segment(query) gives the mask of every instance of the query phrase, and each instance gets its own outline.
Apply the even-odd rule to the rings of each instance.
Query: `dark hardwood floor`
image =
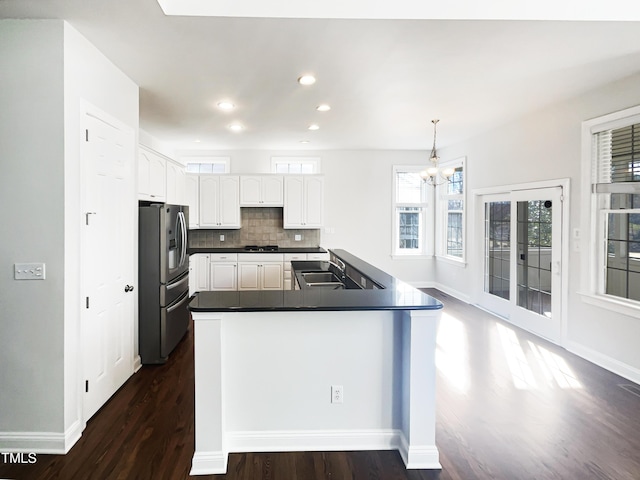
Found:
[[[640,480],[640,390],[638,386],[533,336],[498,321],[489,314],[433,290],[427,291],[444,302],[445,308],[438,336],[437,442],[443,471],[405,470],[398,452],[327,452],[230,454],[227,475],[204,476],[199,478],[234,480],[310,480],[321,479],[390,480],[559,479]],[[78,442],[65,456],[38,455],[36,464],[12,465],[0,460],[0,478],[23,480],[78,479],[187,479],[194,447],[193,404],[193,347],[191,331],[164,366],[143,366],[92,419]]]

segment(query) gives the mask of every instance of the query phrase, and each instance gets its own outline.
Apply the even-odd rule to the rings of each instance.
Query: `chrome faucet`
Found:
[[[333,266],[341,272],[341,275],[343,279],[344,279],[346,275],[345,270],[345,264],[340,259],[336,258],[336,261],[340,263],[339,264],[330,260],[329,259],[329,264]]]

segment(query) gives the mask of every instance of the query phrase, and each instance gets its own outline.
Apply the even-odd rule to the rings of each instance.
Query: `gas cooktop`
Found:
[[[250,252],[274,252],[278,251],[278,246],[276,245],[267,245],[263,246],[253,245],[248,245],[244,247],[244,250]]]

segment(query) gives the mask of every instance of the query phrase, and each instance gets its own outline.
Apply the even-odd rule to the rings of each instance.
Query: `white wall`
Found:
[[[6,207],[3,222],[11,231],[3,230],[3,254],[0,258],[0,308],[3,330],[0,340],[0,383],[3,393],[0,397],[0,451],[22,447],[28,451],[65,451],[77,438],[81,430],[80,346],[79,342],[80,312],[80,226],[82,219],[80,208],[80,98],[87,100],[136,129],[138,125],[138,88],[65,22],[56,20],[1,20],[0,25],[0,158],[0,198]],[[13,263],[33,261],[46,263],[46,281],[13,281]]]
[[[587,252],[589,228],[582,215],[589,206],[582,204],[581,165],[581,122],[596,117],[640,104],[639,76],[627,78],[562,103],[550,106],[465,142],[439,151],[443,160],[467,156],[466,171],[468,201],[467,218],[467,244],[469,248],[483,239],[472,204],[474,189],[564,178],[569,178],[571,183],[569,226],[571,230],[578,228],[582,233],[581,252]],[[612,312],[585,304],[578,295],[584,273],[581,269],[581,253],[571,250],[568,257],[569,273],[568,284],[569,294],[565,346],[589,359],[636,381],[640,381],[640,351],[637,347],[637,340],[640,336],[640,319]],[[474,288],[479,285],[482,259],[469,250],[468,266],[464,268],[437,261],[436,278],[439,285],[473,299]]]
[[[391,256],[392,250],[392,165],[424,165],[428,152],[418,151],[407,151],[333,150],[308,152],[243,150],[225,151],[176,151],[177,157],[204,155],[227,156],[231,158],[231,173],[270,173],[272,156],[312,156],[321,158],[321,173],[325,175],[325,217],[321,245],[328,248],[343,248],[399,278],[416,285],[428,285],[433,279],[430,259],[393,260]],[[327,233],[327,228],[333,229],[335,233]]]
[[[80,263],[81,231],[84,217],[81,207],[81,165],[80,150],[82,137],[81,126],[81,110],[83,102],[87,102],[98,109],[119,120],[137,132],[139,120],[139,87],[118,69],[100,52],[71,26],[64,22],[64,62],[65,178],[64,218],[65,222],[65,419],[65,431],[84,426],[78,423],[81,419],[81,386],[85,384],[82,378],[80,334],[80,318],[82,302],[81,267]],[[131,238],[132,259],[137,263],[137,238]],[[130,208],[137,213],[137,200],[132,196]],[[137,341],[133,352],[138,353]]]

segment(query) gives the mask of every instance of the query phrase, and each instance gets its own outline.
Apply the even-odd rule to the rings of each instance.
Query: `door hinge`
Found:
[[[85,393],[88,393],[89,389],[89,382],[87,379],[85,382]]]
[[[89,136],[88,129],[86,129],[85,132],[85,141],[88,142],[89,140]]]
[[[86,300],[86,309],[89,309],[89,298],[87,295]]]

